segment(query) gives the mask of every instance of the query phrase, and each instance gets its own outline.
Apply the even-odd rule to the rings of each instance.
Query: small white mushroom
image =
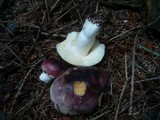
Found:
[[[96,64],[100,62],[102,59],[105,53],[105,45],[98,42],[100,41],[96,40],[96,36],[98,35],[100,28],[100,27],[99,23],[95,23],[88,19],[86,19],[82,29],[80,32],[72,32],[68,34],[66,40],[58,44],[57,45],[57,51],[62,58],[64,60],[69,63],[73,65],[80,66],[91,66]]]

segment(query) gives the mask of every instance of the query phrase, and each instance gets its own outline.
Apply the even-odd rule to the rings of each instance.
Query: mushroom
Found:
[[[58,54],[60,55],[62,59],[71,64],[77,66],[91,66],[96,64],[100,62],[102,59],[105,53],[105,45],[98,42],[100,41],[96,40],[96,36],[98,35],[100,28],[100,23],[95,22],[95,20],[93,19],[87,18],[85,21],[85,22],[81,31],[79,32],[72,32],[68,34],[66,40],[60,43],[56,46]]]
[[[105,69],[93,67],[73,67],[75,68],[70,68],[67,70],[65,72],[55,79],[51,86],[50,90],[50,94],[51,100],[54,104],[56,109],[64,114],[73,115],[77,115],[84,114],[88,113],[92,111],[98,106],[100,101],[101,101],[102,95],[102,94],[105,90],[108,84],[109,80],[108,73]]]
[[[53,58],[49,58],[47,59],[43,62],[41,67],[43,71],[39,77],[40,80],[46,83],[47,83],[53,79],[61,74],[66,68],[66,67],[62,65],[59,61]]]

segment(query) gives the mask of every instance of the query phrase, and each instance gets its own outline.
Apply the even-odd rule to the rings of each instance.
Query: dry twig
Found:
[[[128,69],[127,60],[128,62],[127,57],[127,53],[125,53],[125,58],[124,56],[125,60],[125,76],[126,80],[121,91],[121,92],[118,102],[116,109],[115,117],[114,120],[118,120],[118,116],[121,103],[123,95],[129,80],[128,75]]]
[[[131,83],[130,97],[130,99],[129,106],[130,104],[129,111],[129,115],[132,115],[133,111],[133,98],[134,88],[135,74],[135,57],[136,49],[136,45],[138,37],[138,36],[137,34],[134,40],[134,44],[132,54],[132,70]]]

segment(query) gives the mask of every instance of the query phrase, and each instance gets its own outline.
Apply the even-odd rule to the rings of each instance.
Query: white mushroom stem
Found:
[[[98,33],[100,29],[100,28],[99,24],[95,23],[93,23],[87,19],[86,19],[82,29],[78,36],[76,44],[76,51],[79,55],[84,56],[88,55],[89,52],[91,48],[95,42],[96,39],[95,38]]]
[[[47,74],[47,73],[44,72],[42,73],[41,74],[39,77],[40,80],[46,83],[50,82],[53,78],[54,80],[54,77]]]

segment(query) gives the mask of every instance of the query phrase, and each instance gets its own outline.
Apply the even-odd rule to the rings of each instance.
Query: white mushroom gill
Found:
[[[56,45],[58,54],[62,57],[62,59],[69,63],[73,65],[80,66],[91,66],[96,64],[101,61],[105,53],[105,45],[98,42],[100,41],[96,40],[96,36],[98,35],[100,29],[100,25],[98,23],[94,23],[92,22],[88,19],[86,19],[82,29],[80,32],[72,32],[68,34],[66,40]]]

